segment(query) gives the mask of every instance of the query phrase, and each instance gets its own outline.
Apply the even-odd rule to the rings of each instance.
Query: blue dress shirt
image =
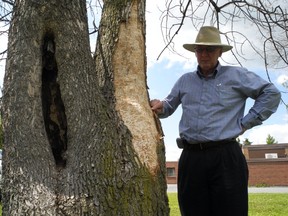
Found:
[[[281,94],[273,84],[266,81],[254,73],[242,67],[226,66],[221,66],[219,62],[216,70],[210,77],[205,78],[199,70],[185,74],[178,79],[168,96],[163,101],[163,113],[159,114],[160,119],[172,115],[177,108],[181,103],[183,112],[179,125],[179,132],[181,137],[191,143],[195,143],[224,140],[238,137],[242,132],[242,127],[249,129],[260,124],[276,111],[280,101]],[[255,103],[249,111],[244,117],[245,104],[248,97],[254,99]]]

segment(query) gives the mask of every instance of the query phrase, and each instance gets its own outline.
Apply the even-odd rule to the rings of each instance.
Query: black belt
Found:
[[[204,142],[202,143],[192,144],[187,141],[183,139],[182,140],[183,144],[183,148],[188,150],[197,151],[204,151],[208,149],[214,148],[218,148],[226,146],[227,144],[231,144],[236,143],[236,139],[234,138],[230,139],[217,141]]]

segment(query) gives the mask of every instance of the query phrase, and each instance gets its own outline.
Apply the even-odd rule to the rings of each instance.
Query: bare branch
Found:
[[[181,20],[179,24],[177,24],[178,26],[178,28],[171,38],[168,41],[168,42],[157,58],[157,60],[159,59],[162,54],[171,44],[173,40],[180,30],[184,23],[185,17],[186,19],[186,14],[190,4],[191,4],[191,0],[189,0],[185,7],[186,8],[182,11],[182,15],[183,15]],[[167,34],[170,35],[170,34],[171,33]],[[169,11],[168,9],[167,12]],[[163,18],[162,21],[163,23]]]
[[[12,6],[14,6],[14,1],[12,0],[8,1],[10,0],[2,0],[3,2],[8,4]]]

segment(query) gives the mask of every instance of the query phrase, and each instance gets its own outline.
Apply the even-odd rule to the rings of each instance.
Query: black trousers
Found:
[[[179,162],[178,173],[178,198],[180,210],[182,216],[248,216],[248,169],[245,157],[244,157],[237,141],[232,141],[229,143],[220,147],[202,150],[183,149]]]

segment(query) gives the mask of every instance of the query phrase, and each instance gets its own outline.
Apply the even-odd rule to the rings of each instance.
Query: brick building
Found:
[[[249,186],[288,186],[288,144],[274,144],[270,145],[264,144],[266,145],[253,145],[243,146],[243,152],[247,160],[248,165],[249,169]]]
[[[249,186],[288,186],[288,145],[286,142],[285,144],[259,145],[247,145],[242,147],[243,152],[246,158],[249,169]],[[178,165],[178,161],[166,161],[167,177],[167,184],[177,184]]]
[[[167,162],[166,163],[166,178],[167,184],[177,184],[178,167],[178,161],[169,161]]]

